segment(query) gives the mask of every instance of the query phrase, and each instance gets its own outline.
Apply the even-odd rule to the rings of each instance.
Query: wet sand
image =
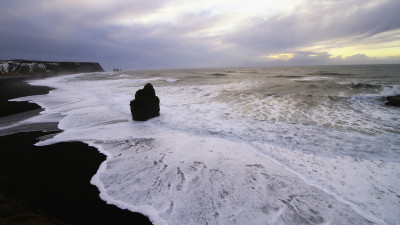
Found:
[[[147,217],[140,214],[120,209],[113,205],[109,205],[100,199],[98,189],[90,184],[90,180],[106,157],[92,147],[80,142],[70,142],[38,147],[34,145],[40,137],[55,133],[55,131],[49,132],[35,131],[33,132],[21,132],[0,137],[0,224],[151,224]],[[7,102],[8,99],[31,95],[48,93],[51,89],[47,87],[39,87],[31,86],[23,82],[24,78],[0,78],[0,119],[7,120],[7,118],[19,118],[12,115],[20,113],[32,115],[40,113],[40,107],[36,104],[24,102]]]

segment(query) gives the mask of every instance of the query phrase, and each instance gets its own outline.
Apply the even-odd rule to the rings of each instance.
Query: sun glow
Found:
[[[285,53],[283,54],[277,54],[263,55],[262,57],[271,59],[280,60],[287,61],[291,59],[295,56],[295,54],[289,53]]]
[[[354,55],[361,54],[374,58],[381,58],[396,57],[400,56],[400,29],[397,30],[385,32],[384,33],[365,38],[359,37],[347,40],[346,39],[336,40],[331,40],[326,42],[320,43],[316,43],[312,46],[308,46],[297,50],[297,51],[310,52],[321,53],[325,53],[329,54],[331,58],[338,58],[336,57],[346,58]],[[382,39],[387,41],[381,41]]]
[[[400,56],[400,43],[397,44],[399,45],[390,47],[380,46],[373,47],[369,46],[351,46],[343,48],[339,48],[331,49],[327,52],[331,55],[331,59],[339,56],[346,58],[357,54],[362,54],[366,55],[370,57],[381,58],[385,58],[395,56]],[[378,44],[380,45],[384,45],[389,44],[391,43],[385,43],[383,44]]]

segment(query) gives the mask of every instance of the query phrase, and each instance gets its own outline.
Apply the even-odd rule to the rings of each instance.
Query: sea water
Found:
[[[116,72],[91,73],[52,77],[46,79],[30,81],[31,85],[44,85],[56,88],[46,95],[25,97],[14,100],[35,102],[45,109],[39,116],[20,122],[19,125],[42,122],[59,122],[58,127],[63,131],[36,144],[47,145],[67,141],[81,141],[95,147],[108,157],[90,182],[98,187],[102,200],[119,207],[147,215],[154,224],[379,224],[400,224],[400,108],[385,106],[385,96],[400,94],[400,65],[371,65],[366,66],[339,66],[205,69]],[[129,104],[137,90],[141,89],[147,83],[152,83],[160,100],[160,116],[144,122],[136,122],[131,119]]]

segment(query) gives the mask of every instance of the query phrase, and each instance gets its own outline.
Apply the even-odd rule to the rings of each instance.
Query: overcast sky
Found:
[[[99,62],[107,70],[117,67],[124,70],[139,69],[261,66],[284,65],[356,64],[365,63],[400,63],[400,0],[203,0],[199,1],[177,0],[14,0],[0,0],[0,59],[21,59],[67,61],[86,61]]]

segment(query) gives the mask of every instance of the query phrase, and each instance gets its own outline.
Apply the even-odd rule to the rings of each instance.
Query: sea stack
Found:
[[[131,101],[130,102],[130,107],[132,115],[132,119],[136,121],[145,121],[152,118],[157,117],[160,115],[159,98],[156,96],[154,88],[153,88],[152,84],[148,83],[144,86],[144,88],[137,91],[135,95],[135,99]]]

